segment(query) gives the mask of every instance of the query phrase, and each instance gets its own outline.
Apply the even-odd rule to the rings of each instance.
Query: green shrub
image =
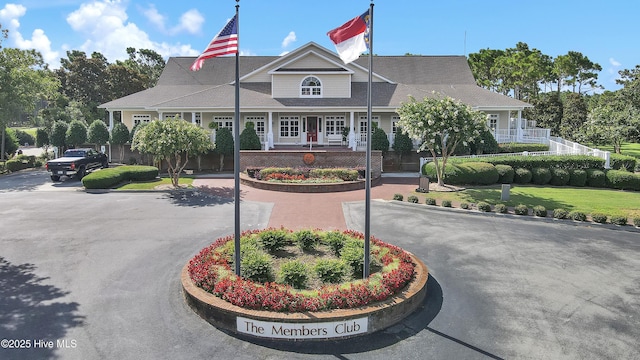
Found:
[[[23,163],[21,162],[23,161],[11,159],[13,160],[7,160],[5,163],[5,169],[11,172],[15,172],[23,169]]]
[[[584,213],[580,211],[574,211],[576,210],[569,212],[568,218],[569,218],[575,221],[586,221],[587,218],[585,213]]]
[[[521,184],[527,184],[531,182],[532,178],[532,174],[531,170],[524,168],[518,168],[516,169],[515,170],[514,179],[514,183]]]
[[[567,210],[560,208],[556,208],[558,209],[554,209],[553,214],[553,218],[558,219],[567,219],[569,215],[569,213]]]
[[[360,276],[363,274],[364,266],[364,243],[360,241],[350,240],[345,243],[345,244],[341,251],[340,258],[348,265],[352,272],[356,276]]]
[[[313,270],[318,277],[322,282],[333,283],[340,283],[345,277],[348,273],[349,269],[348,265],[344,261],[337,259],[321,259],[316,262],[313,268]]]
[[[308,230],[301,230],[294,232],[292,236],[294,242],[298,247],[304,251],[309,251],[314,250],[320,241],[320,235],[316,232],[306,229]]]
[[[486,162],[461,162],[459,163],[448,163],[445,168],[444,175],[444,181],[448,184],[467,184],[488,185],[496,183],[500,177],[497,170],[493,165]],[[423,166],[423,173],[434,180],[437,176],[434,162],[429,162]]]
[[[610,158],[610,165],[612,169],[619,170],[625,170],[633,172],[637,165],[637,160],[635,157],[613,153],[611,153]]]
[[[570,173],[568,170],[560,168],[552,168],[550,169],[552,177],[549,182],[551,185],[558,186],[563,186],[567,185],[570,179]]]
[[[441,205],[443,207],[452,207],[452,202],[449,200],[442,200]]]
[[[359,175],[358,171],[353,169],[337,168],[319,168],[315,169],[311,169],[309,172],[309,178],[336,178],[340,179],[344,181],[354,181],[358,180]]]
[[[508,213],[508,207],[504,204],[496,204],[494,207],[494,211],[497,213],[505,214]]]
[[[640,227],[640,217],[633,217],[632,222],[634,226],[639,227]]]
[[[623,190],[640,190],[640,177],[634,173],[623,170],[610,170],[605,173],[607,187]]]
[[[397,193],[393,195],[393,200],[402,201],[403,201],[403,197],[404,198],[402,194]]]
[[[425,204],[428,205],[436,205],[436,200],[435,198],[427,197],[425,199]]]
[[[533,215],[539,217],[547,217],[548,213],[546,208],[545,207],[540,205],[537,205],[532,208]]]
[[[461,202],[460,204],[460,208],[463,209],[469,209],[469,203],[465,202]]]
[[[490,212],[491,210],[491,205],[486,202],[480,201],[482,202],[478,202],[477,207],[478,210],[482,212]]]
[[[20,146],[27,144],[28,145],[35,145],[35,139],[33,135],[24,131],[19,129],[15,129],[15,135],[17,139]]]
[[[505,184],[509,184],[513,183],[515,174],[514,168],[508,165],[498,164],[494,166],[498,172],[499,176],[498,183]]]
[[[587,181],[587,171],[583,169],[572,169],[570,172],[570,178],[568,184],[569,186],[582,187],[586,185]]]
[[[540,185],[544,185],[548,184],[552,177],[552,176],[551,172],[549,168],[542,168],[538,167],[533,169],[532,168],[531,174],[532,172],[532,177],[531,181],[533,184]]]
[[[618,225],[622,226],[627,225],[628,220],[626,216],[618,215],[613,215],[610,220],[612,224]]]
[[[270,253],[273,253],[283,248],[290,243],[290,232],[284,229],[268,229],[259,233],[259,241],[264,248]]]
[[[98,171],[91,172],[82,179],[83,186],[87,189],[108,189],[124,181],[149,181],[157,178],[159,173],[158,168],[151,166],[145,166],[129,165],[127,166],[121,166],[113,168],[109,168]]]
[[[324,242],[328,244],[332,251],[333,251],[334,255],[339,256],[340,252],[344,245],[347,240],[347,236],[341,232],[337,231],[329,231],[324,234]]]
[[[259,251],[247,251],[243,256],[241,263],[241,276],[256,282],[268,282],[273,281],[273,266],[271,257],[266,253]]]
[[[499,151],[502,153],[517,153],[526,151],[529,152],[534,152],[549,151],[549,146],[545,144],[527,143],[504,143],[499,145]]]
[[[407,201],[411,203],[419,203],[419,201],[418,197],[414,195],[410,195],[409,197],[408,195]]]
[[[606,214],[598,213],[594,213],[590,215],[593,222],[603,224],[607,222],[607,216]]]
[[[292,260],[286,262],[282,264],[278,273],[277,279],[277,283],[289,285],[297,289],[305,288],[307,282],[309,278],[308,270],[305,264],[298,260]]]
[[[519,215],[528,215],[529,211],[529,210],[527,206],[523,204],[518,204],[520,205],[515,206],[514,210],[514,214]]]
[[[587,155],[555,155],[533,156],[503,156],[497,155],[497,156],[478,158],[471,158],[451,159],[450,163],[479,162],[477,161],[487,162],[496,165],[500,164],[512,166],[514,169],[521,168],[532,169],[538,167],[572,169],[604,169],[605,160],[601,158]]]
[[[601,170],[597,169],[588,169],[587,172],[587,185],[590,187],[604,187],[606,184],[606,179],[605,172]]]

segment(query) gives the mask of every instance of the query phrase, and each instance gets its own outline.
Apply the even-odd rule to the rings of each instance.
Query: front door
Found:
[[[308,116],[306,121],[307,129],[307,142],[317,142],[318,140],[318,117],[314,116]]]

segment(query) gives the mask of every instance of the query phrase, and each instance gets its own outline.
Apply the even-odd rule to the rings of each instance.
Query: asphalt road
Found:
[[[432,359],[637,359],[640,352],[640,234],[636,229],[594,226],[438,209],[416,204],[375,201],[372,205],[372,235],[402,247],[419,256],[431,270],[427,296],[423,308],[396,326],[371,335],[350,340],[313,343],[283,343],[271,341],[249,341],[218,330],[194,314],[183,302],[179,280],[180,269],[200,249],[233,231],[233,203],[227,199],[184,193],[115,193],[91,194],[81,191],[79,182],[72,180],[53,185],[41,170],[0,177],[0,339],[11,339],[11,346],[31,344],[29,349],[0,349],[0,359]],[[268,223],[272,203],[242,202],[242,228],[262,228]],[[364,202],[343,203],[347,227],[363,231]]]

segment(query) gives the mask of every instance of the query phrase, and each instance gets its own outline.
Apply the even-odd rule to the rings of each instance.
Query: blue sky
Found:
[[[506,49],[521,41],[553,57],[572,51],[580,51],[603,68],[598,80],[608,91],[620,88],[615,83],[618,70],[634,68],[640,61],[640,40],[636,17],[640,10],[640,2],[624,0],[597,1],[593,0],[518,1],[508,0],[376,0],[374,15],[374,53],[381,55],[403,55],[407,53],[426,55],[465,55],[485,48]],[[232,0],[201,0],[179,1],[149,0],[8,0],[4,5],[0,4],[0,25],[10,31],[10,37],[2,42],[5,47],[34,48],[40,51],[51,66],[57,69],[60,57],[66,57],[66,50],[100,51],[112,62],[126,58],[126,47],[150,48],[165,56],[197,56],[234,13],[236,2]],[[367,10],[371,1],[359,0],[240,0],[240,47],[242,55],[281,55],[311,41],[335,50],[325,33]]]

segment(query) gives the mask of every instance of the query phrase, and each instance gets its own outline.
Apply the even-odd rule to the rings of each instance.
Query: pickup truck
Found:
[[[56,159],[50,160],[46,163],[46,168],[50,173],[51,180],[55,182],[60,181],[61,176],[75,177],[80,181],[88,171],[101,168],[108,168],[109,164],[108,159],[106,155],[90,148],[80,148],[78,149],[70,149],[65,151],[62,157]]]

